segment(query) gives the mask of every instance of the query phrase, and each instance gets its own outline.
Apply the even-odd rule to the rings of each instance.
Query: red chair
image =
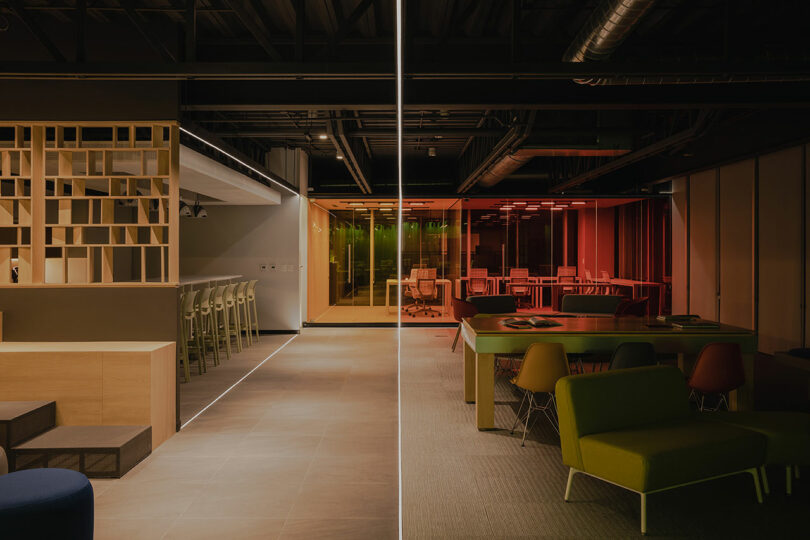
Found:
[[[734,343],[710,343],[703,347],[699,355],[692,375],[688,381],[688,385],[691,389],[690,399],[700,397],[698,404],[700,411],[709,410],[704,406],[705,395],[710,394],[720,395],[717,405],[713,410],[718,410],[722,404],[728,411],[727,393],[740,387],[745,383],[745,376],[741,351],[739,345]]]
[[[469,278],[467,290],[469,296],[480,295],[484,295],[488,294],[488,270],[485,268],[471,268],[469,272]]]
[[[459,322],[458,328],[451,348],[454,353],[459,338],[462,325],[462,319],[475,316],[478,312],[476,306],[469,302],[453,297],[452,298],[452,309],[455,320]]]
[[[526,297],[531,296],[531,288],[527,285],[529,282],[529,272],[528,268],[512,268],[510,271],[510,279],[508,287],[510,294],[515,297],[519,307],[520,304],[520,299]]]

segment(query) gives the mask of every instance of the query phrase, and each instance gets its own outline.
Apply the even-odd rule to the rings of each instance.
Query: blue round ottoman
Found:
[[[94,520],[94,500],[92,487],[86,476],[76,471],[54,468],[43,468],[14,472],[0,477],[0,537],[10,540],[62,539],[67,540],[92,540]]]

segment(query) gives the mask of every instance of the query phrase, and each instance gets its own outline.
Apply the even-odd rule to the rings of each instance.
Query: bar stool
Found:
[[[215,292],[213,298],[213,305],[215,321],[218,327],[217,336],[218,341],[217,348],[221,343],[225,345],[226,356],[230,361],[231,355],[231,348],[229,326],[228,313],[224,299],[225,285],[220,285],[215,288]]]
[[[243,281],[238,284],[235,292],[237,308],[237,311],[240,318],[240,327],[245,330],[247,346],[251,346],[252,344],[250,312],[249,314],[247,303],[246,289],[248,285],[248,281]]]
[[[199,321],[196,307],[198,302],[199,291],[191,290],[185,294],[181,307],[181,315],[182,319],[181,330],[181,338],[186,344],[191,343],[194,348],[196,348],[199,360],[198,365],[199,374],[201,374],[206,370],[204,357],[200,340]],[[186,355],[190,360],[190,352]]]
[[[242,348],[241,331],[239,314],[235,291],[237,284],[232,283],[226,286],[223,296],[225,304],[226,318],[228,322],[228,331],[229,339],[232,334],[235,335],[237,348],[237,352],[241,352]]]
[[[178,341],[178,361],[182,364],[184,371],[184,382],[189,382],[190,378],[189,358],[188,349],[188,342],[185,335],[185,328],[184,311],[185,299],[187,294],[185,291],[180,294],[179,304],[180,308],[179,313],[179,322],[180,334]]]
[[[218,326],[216,320],[216,315],[214,309],[214,299],[216,288],[208,287],[203,290],[199,297],[199,311],[202,346],[203,346],[203,354],[206,355],[209,342],[212,349],[214,360],[214,366],[220,365],[219,352]]]
[[[259,328],[257,312],[256,295],[256,287],[258,280],[249,280],[246,290],[246,299],[248,307],[248,311],[251,316],[251,325],[248,329],[249,333],[252,326],[255,331],[255,339],[257,343],[259,340]]]

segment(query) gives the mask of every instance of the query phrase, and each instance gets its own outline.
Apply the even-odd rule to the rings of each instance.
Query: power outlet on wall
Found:
[[[268,265],[266,264],[261,264],[260,267],[260,271],[267,271],[268,269]]]

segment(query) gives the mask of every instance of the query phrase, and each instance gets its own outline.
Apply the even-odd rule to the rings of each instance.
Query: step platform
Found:
[[[8,456],[12,448],[35,436],[55,427],[55,418],[56,410],[54,401],[0,401],[0,445]]]
[[[151,426],[99,426],[59,426],[13,448],[15,470],[49,467],[56,467],[76,470],[91,478],[119,478],[151,453]]]

